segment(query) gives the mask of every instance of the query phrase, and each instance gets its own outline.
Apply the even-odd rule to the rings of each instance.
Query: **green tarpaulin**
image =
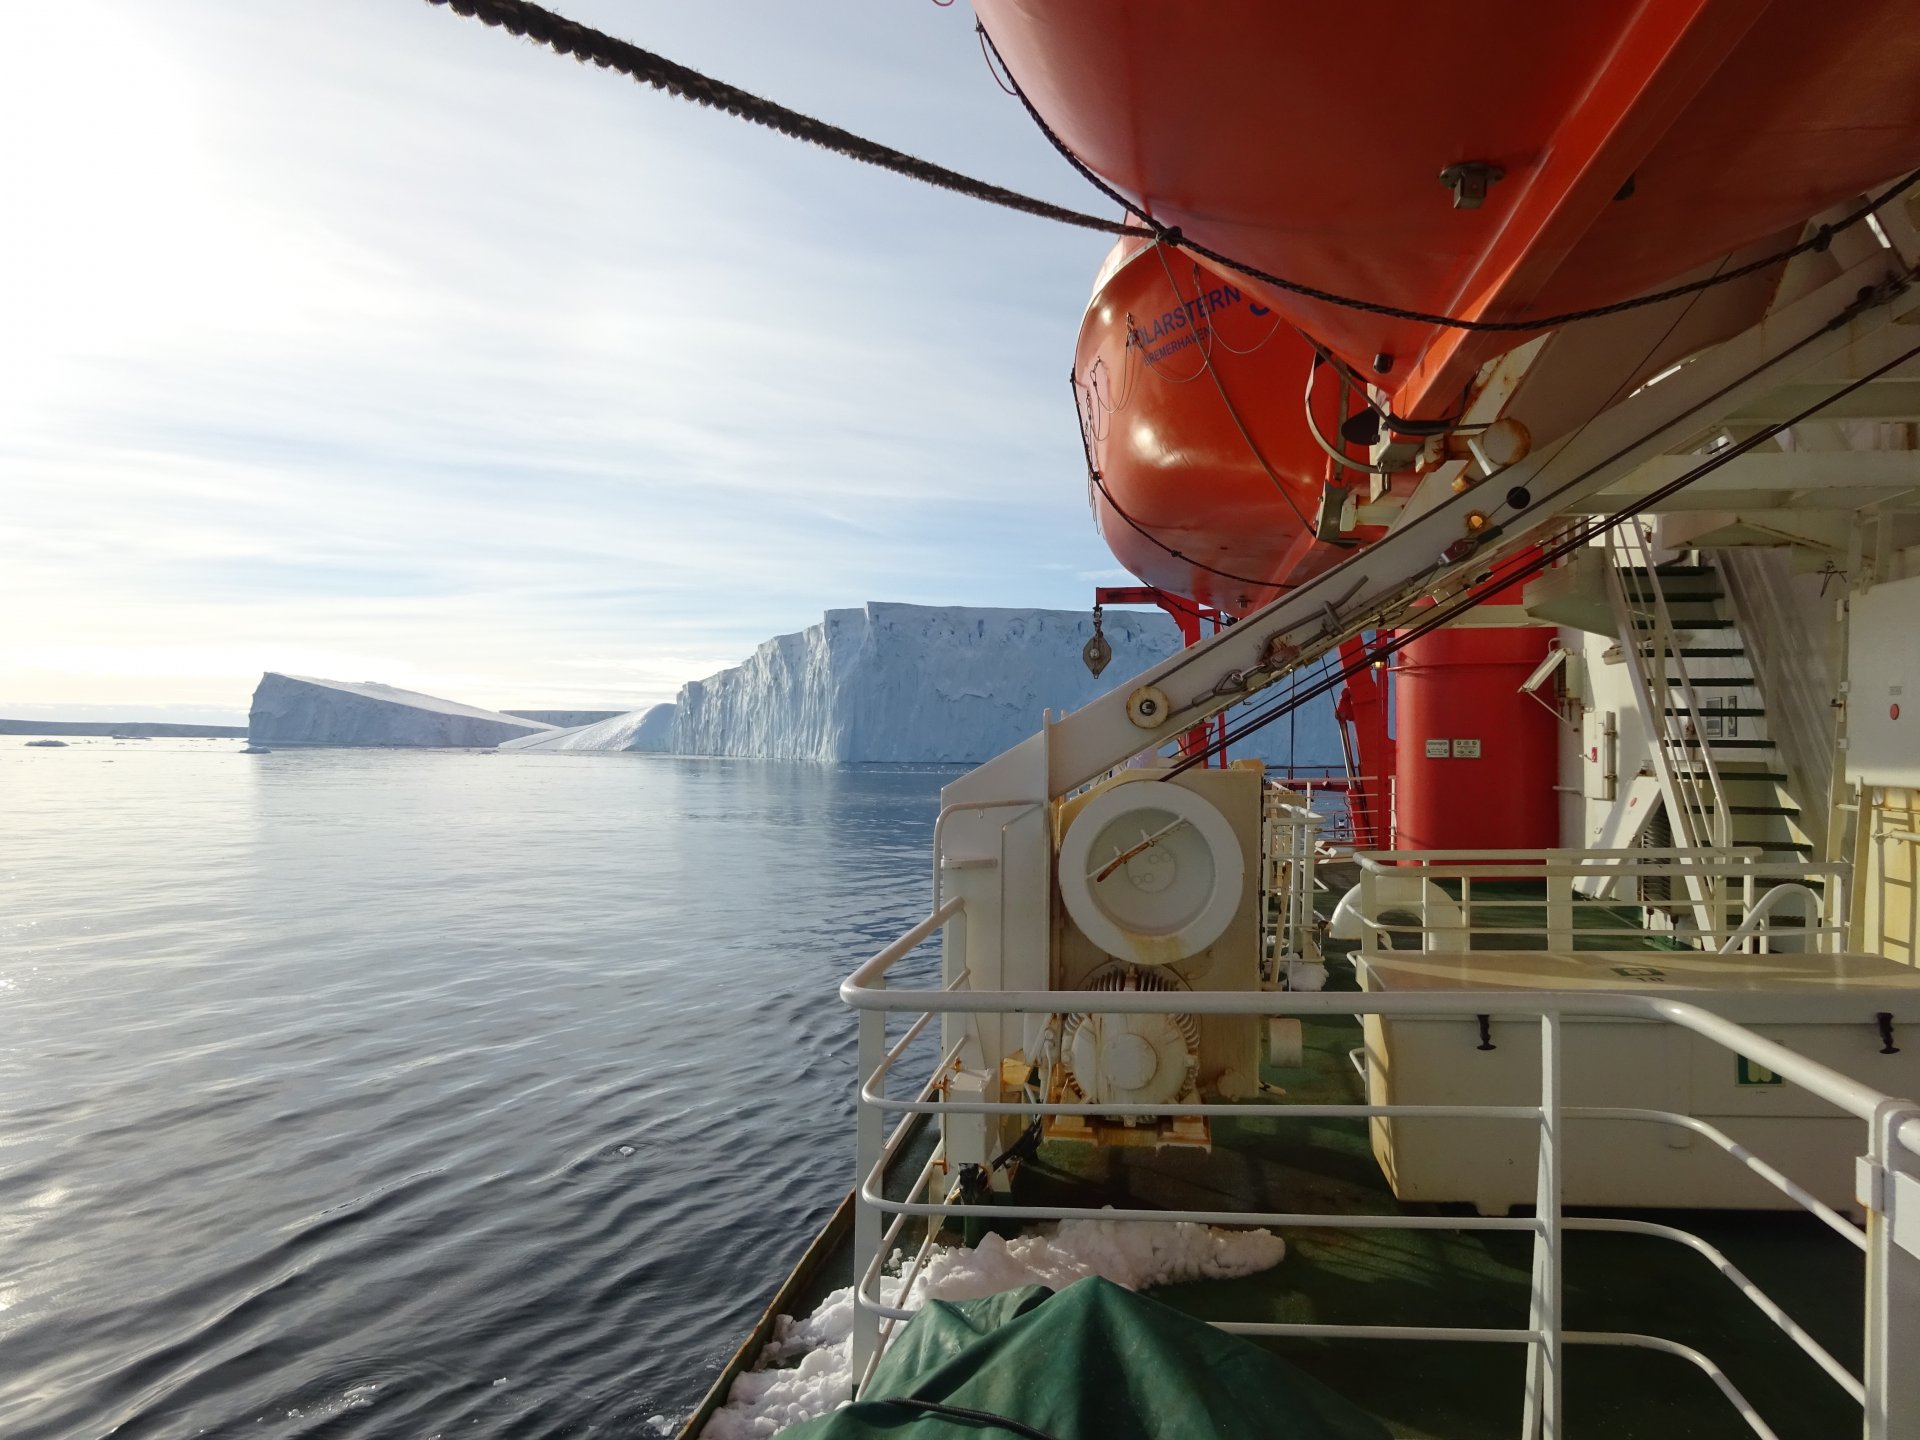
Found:
[[[1216,1437],[1220,1440],[1390,1440],[1386,1427],[1290,1365],[1247,1341],[1100,1278],[1088,1278],[1058,1293],[1036,1286],[975,1301],[928,1303],[891,1343],[862,1401],[784,1432],[789,1440],[993,1440],[997,1427],[888,1403],[886,1397],[909,1396],[1012,1418],[1059,1440],[1172,1440],[1176,1437]]]

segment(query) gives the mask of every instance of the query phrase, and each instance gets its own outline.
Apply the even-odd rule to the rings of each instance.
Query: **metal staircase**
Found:
[[[1758,851],[1762,862],[1794,861],[1809,857],[1815,848],[1797,823],[1801,810],[1788,791],[1789,773],[1768,731],[1767,710],[1742,637],[1715,568],[1699,564],[1653,564],[1645,540],[1634,527],[1623,527],[1609,543],[1613,562],[1610,584],[1623,659],[1628,662],[1674,844],[1692,847],[1734,847]],[[1730,896],[1692,893],[1696,924],[1707,930],[1725,925]]]

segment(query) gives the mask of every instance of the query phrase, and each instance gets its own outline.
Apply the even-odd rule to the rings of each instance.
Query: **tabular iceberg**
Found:
[[[489,747],[523,735],[552,733],[555,727],[374,682],[343,682],[266,672],[253,695],[247,736],[252,744],[278,746],[359,746],[440,748]]]
[[[763,643],[746,663],[682,688],[670,726],[674,753],[814,760],[979,763],[1019,742],[1039,728],[1042,709],[1075,709],[1177,651],[1181,641],[1172,619],[1158,612],[1122,611],[1107,613],[1103,628],[1114,653],[1110,667],[1099,680],[1087,673],[1079,654],[1092,633],[1091,617],[1083,612],[870,603],[863,607],[828,611],[820,624]],[[1301,765],[1338,765],[1340,752],[1329,699],[1323,698],[1266,731],[1246,752],[1273,761],[1288,755]]]

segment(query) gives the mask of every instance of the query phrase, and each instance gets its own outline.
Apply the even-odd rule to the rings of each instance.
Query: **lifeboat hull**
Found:
[[[976,10],[1014,78],[1065,147],[1157,220],[1233,259],[1315,288],[1433,313],[1514,320],[1619,301],[1803,221],[1920,165],[1920,31],[1907,0],[1857,0],[1841,13],[1821,0],[1676,0],[1671,4],[1542,5],[1535,0],[1481,0],[1396,8],[1275,6],[1262,0],[1214,0],[1198,13],[1146,0],[976,0]],[[1525,334],[1477,336],[1315,301],[1241,275],[1237,281],[1396,395],[1401,414],[1444,415],[1471,371]],[[1500,170],[1477,208],[1457,208],[1442,171],[1472,161]]]
[[[1095,477],[1091,499],[1103,538],[1126,569],[1147,583],[1239,615],[1337,563],[1369,531],[1328,542],[1317,538],[1331,461],[1307,430],[1305,402],[1316,353],[1291,325],[1242,286],[1194,262],[1191,256],[1142,240],[1123,240],[1110,255],[1082,323],[1076,352],[1075,377],[1082,425]],[[1337,436],[1341,381],[1324,365],[1314,387],[1315,414],[1324,435]]]

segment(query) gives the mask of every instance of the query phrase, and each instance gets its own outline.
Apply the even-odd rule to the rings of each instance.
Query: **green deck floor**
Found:
[[[1531,1237],[1463,1231],[1286,1231],[1290,1254],[1279,1267],[1260,1276],[1163,1288],[1157,1297],[1208,1320],[1521,1328],[1526,1322]],[[1258,1119],[1217,1123],[1211,1153],[1048,1144],[1018,1177],[1021,1203],[1469,1216],[1467,1208],[1400,1204],[1371,1155],[1365,1121]],[[1569,1234],[1565,1275],[1568,1329],[1643,1332],[1691,1345],[1716,1360],[1783,1440],[1832,1440],[1859,1432],[1860,1409],[1702,1257],[1669,1241],[1633,1236]],[[1525,1352],[1520,1345],[1338,1340],[1274,1342],[1274,1349],[1388,1422],[1397,1436],[1436,1440],[1509,1440],[1518,1433]],[[1855,1373],[1859,1364],[1863,1269],[1860,1254],[1813,1219],[1799,1214],[1636,1211],[1631,1215],[1688,1229],[1718,1247]],[[1569,1346],[1566,1415],[1574,1440],[1735,1440],[1753,1433],[1708,1378],[1685,1360],[1644,1350]],[[1304,1066],[1265,1070],[1263,1078],[1301,1103],[1362,1103],[1364,1096],[1346,1054],[1359,1043],[1359,1025],[1343,1019],[1307,1022]],[[1351,989],[1351,969],[1336,964],[1337,983]]]
[[[1290,1252],[1280,1266],[1259,1276],[1162,1288],[1156,1297],[1209,1320],[1516,1328],[1526,1325],[1531,1236],[1465,1231],[1345,1231],[1309,1228],[1285,1232]],[[1400,1204],[1371,1154],[1365,1120],[1250,1118],[1216,1122],[1212,1149],[1107,1149],[1049,1142],[1019,1173],[1013,1201],[1039,1205],[1471,1216],[1469,1208]],[[1860,1408],[1702,1256],[1673,1242],[1649,1237],[1569,1233],[1564,1278],[1569,1330],[1641,1332],[1690,1345],[1717,1362],[1782,1440],[1837,1440],[1860,1433]],[[1263,1342],[1386,1422],[1402,1440],[1510,1440],[1519,1434],[1525,1355],[1522,1345],[1342,1339]],[[1611,1211],[1687,1229],[1718,1248],[1855,1374],[1860,1366],[1864,1263],[1859,1252],[1803,1213]],[[1743,1440],[1754,1433],[1708,1377],[1684,1359],[1640,1349],[1569,1346],[1566,1364],[1566,1432],[1575,1440]],[[1362,1103],[1365,1095],[1347,1054],[1361,1042],[1357,1019],[1305,1021],[1304,1065],[1263,1069],[1262,1079],[1299,1103]],[[1503,901],[1500,910],[1478,907],[1477,923],[1500,926],[1479,948],[1543,947],[1544,909],[1537,884],[1476,881],[1476,899]],[[1625,908],[1580,910],[1575,949],[1681,949],[1665,937],[1626,936],[1638,919]],[[850,1246],[843,1244],[794,1296],[797,1314],[852,1277]],[[1349,959],[1332,957],[1330,989],[1356,989]],[[918,1155],[895,1176],[890,1191],[918,1169]]]

